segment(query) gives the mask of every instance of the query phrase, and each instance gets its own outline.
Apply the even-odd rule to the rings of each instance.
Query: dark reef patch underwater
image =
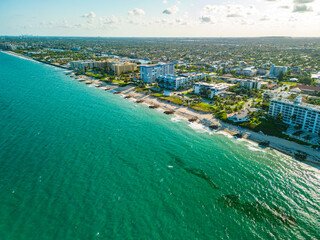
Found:
[[[234,209],[251,218],[256,221],[267,221],[273,224],[295,225],[297,222],[295,218],[289,215],[284,211],[280,208],[275,206],[271,207],[264,203],[261,203],[257,201],[253,202],[241,202],[240,196],[232,194],[228,194],[223,196],[216,201],[221,204],[225,208],[230,208]]]

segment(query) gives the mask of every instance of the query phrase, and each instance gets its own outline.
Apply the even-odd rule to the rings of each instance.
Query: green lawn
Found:
[[[250,129],[256,132],[262,131],[265,134],[279,137],[283,137],[285,136],[281,133],[284,131],[286,131],[287,127],[287,125],[274,119],[269,118],[267,119],[261,119],[258,121],[258,125],[257,123],[249,122],[241,123],[240,126],[246,128]]]
[[[160,99],[165,100],[166,100],[175,104],[182,105],[183,103],[184,102],[180,99],[179,98],[170,96],[171,97],[160,97]]]
[[[287,85],[294,86],[298,85],[298,83],[296,82],[280,82]]]
[[[103,78],[103,75],[99,74],[97,74],[90,72],[86,72],[85,75],[96,78],[100,79]]]
[[[113,79],[115,80],[112,80],[113,83],[124,83],[124,81]]]
[[[190,107],[198,111],[207,112],[207,113],[212,112],[215,110],[215,107],[209,104],[205,103],[194,103],[190,105]]]

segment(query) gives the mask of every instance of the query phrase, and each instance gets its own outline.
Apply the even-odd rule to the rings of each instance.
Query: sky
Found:
[[[320,37],[320,0],[112,0],[56,0],[52,1],[44,0],[0,0],[0,36],[7,35],[13,36],[22,35],[49,36],[89,36],[112,37],[245,37],[268,36],[315,37]]]

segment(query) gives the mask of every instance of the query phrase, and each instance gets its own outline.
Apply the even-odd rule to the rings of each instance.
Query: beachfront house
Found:
[[[244,122],[249,121],[248,112],[247,110],[244,110],[238,113],[236,113],[230,117],[228,119],[232,121],[237,123],[240,122]]]

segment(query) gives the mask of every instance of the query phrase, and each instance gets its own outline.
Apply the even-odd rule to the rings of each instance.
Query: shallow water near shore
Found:
[[[0,52],[0,235],[0,239],[12,240],[81,239],[312,239],[319,238],[320,220],[320,171],[275,151],[260,148],[248,142],[208,130],[198,125],[189,123],[178,116],[169,116],[158,111],[97,88],[90,88],[85,84],[67,76],[63,70],[12,56]]]

